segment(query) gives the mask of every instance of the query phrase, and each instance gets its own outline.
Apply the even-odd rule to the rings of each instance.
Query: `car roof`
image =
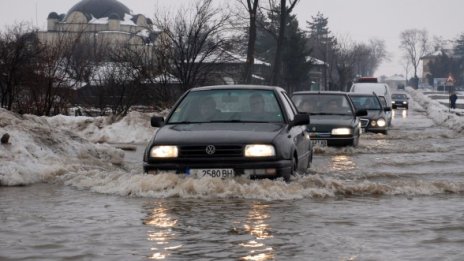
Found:
[[[379,95],[375,95],[374,93],[366,93],[368,92],[364,93],[359,93],[351,92],[347,94],[350,96],[377,96]]]
[[[257,85],[248,85],[245,84],[241,85],[215,85],[209,86],[195,87],[189,90],[192,91],[198,91],[211,90],[232,89],[238,89],[259,90],[270,90],[285,91],[284,89],[278,86]]]
[[[348,94],[346,92],[336,91],[296,91],[298,92],[293,92],[292,97],[293,95],[308,94],[320,94],[337,95],[344,95]]]

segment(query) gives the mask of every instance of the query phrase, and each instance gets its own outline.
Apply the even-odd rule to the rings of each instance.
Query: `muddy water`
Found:
[[[318,148],[311,172],[288,183],[280,181],[219,180],[211,179],[187,179],[168,173],[157,176],[141,175],[141,146],[135,151],[127,151],[127,163],[124,170],[109,173],[102,169],[61,175],[47,183],[21,187],[0,187],[0,260],[147,260],[154,259],[177,260],[464,260],[464,228],[464,152],[462,135],[436,125],[418,107],[409,111],[396,110],[392,129],[388,135],[367,134],[362,137],[359,147],[342,149]]]

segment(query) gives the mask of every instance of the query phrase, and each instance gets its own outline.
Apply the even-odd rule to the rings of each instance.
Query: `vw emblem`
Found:
[[[208,145],[206,148],[206,153],[210,155],[214,154],[216,150],[215,146],[213,145]]]
[[[313,126],[312,131],[316,131],[316,127],[314,127]]]

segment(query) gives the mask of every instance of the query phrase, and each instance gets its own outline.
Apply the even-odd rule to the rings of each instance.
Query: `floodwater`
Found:
[[[125,170],[115,173],[102,169],[61,175],[45,183],[19,187],[0,187],[0,260],[329,260],[464,260],[464,173],[462,169],[464,156],[464,136],[433,123],[417,105],[409,110],[394,110],[393,128],[386,136],[381,134],[367,134],[362,137],[358,148],[317,148],[310,174],[298,177],[289,183],[268,180],[252,181],[238,178],[229,180],[183,178],[169,173],[156,176],[141,175],[141,157],[143,145],[137,146],[137,151],[127,151]]]

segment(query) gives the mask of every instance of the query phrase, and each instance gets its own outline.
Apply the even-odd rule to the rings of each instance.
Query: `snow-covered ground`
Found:
[[[141,144],[145,143],[152,137],[154,130],[150,125],[151,114],[132,112],[118,122],[109,117],[77,117],[69,116],[41,117],[30,115],[19,115],[0,108],[0,136],[6,133],[10,135],[9,144],[0,144],[0,185],[24,185],[46,181],[54,181],[57,176],[84,171],[96,171],[101,170],[110,171],[116,173],[127,174],[132,171],[124,166],[124,152],[107,143],[126,143]],[[449,112],[448,108],[419,91],[407,87],[407,91],[414,101],[420,104],[426,111],[429,117],[439,125],[446,127],[460,133],[464,127],[464,116],[459,116],[456,112],[464,114],[464,110],[459,109]]]

